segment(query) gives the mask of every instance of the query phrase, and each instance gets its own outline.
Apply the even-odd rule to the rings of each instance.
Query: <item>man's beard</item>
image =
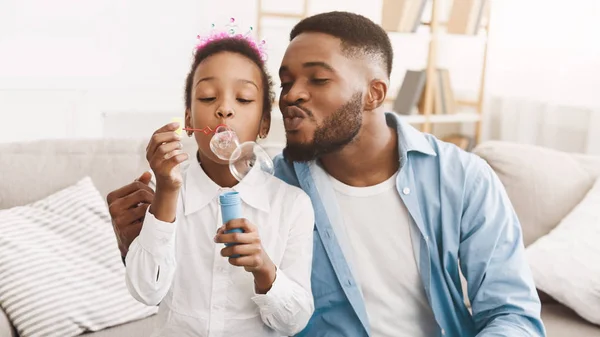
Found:
[[[314,160],[324,155],[338,151],[351,142],[356,137],[360,130],[362,123],[362,93],[358,92],[353,95],[349,101],[342,106],[326,119],[318,126],[314,133],[313,141],[309,143],[291,143],[288,141],[283,152],[284,157],[289,160],[299,162],[305,162]],[[311,112],[308,116],[312,116]]]

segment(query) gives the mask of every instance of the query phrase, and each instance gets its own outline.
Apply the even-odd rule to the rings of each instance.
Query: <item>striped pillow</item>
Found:
[[[105,328],[148,317],[158,310],[154,307],[147,307],[132,298],[125,286],[125,269],[122,263],[105,202],[87,176],[76,184],[32,204],[0,211],[0,304],[22,337],[37,336],[75,336],[87,331],[97,331]]]

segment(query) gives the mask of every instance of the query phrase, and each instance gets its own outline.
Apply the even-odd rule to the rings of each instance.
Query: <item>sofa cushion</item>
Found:
[[[125,284],[125,274],[105,202],[88,178],[84,178],[76,184],[31,204],[0,211],[0,300],[0,304],[22,337],[35,336],[75,336],[87,331],[95,331],[147,317],[157,312],[157,307],[148,307],[136,301],[129,293]]]
[[[88,337],[147,337],[152,335],[153,331],[155,331],[155,327],[158,317],[159,316],[155,315],[144,319],[113,327],[96,332],[92,332],[83,334],[83,336]]]
[[[149,166],[145,157],[145,151],[148,139],[78,139],[76,140],[50,140],[16,143],[0,144],[0,209],[22,205],[32,202],[73,184],[85,176],[90,176],[103,197],[113,190],[131,182],[142,174],[145,170],[149,170]],[[194,138],[183,137],[182,141],[185,151],[193,157],[198,148]],[[281,152],[281,144],[273,143],[261,143],[268,154],[274,156]]]
[[[600,193],[600,177],[581,202],[550,233],[539,239],[525,250],[537,288],[547,293],[561,303],[571,308],[581,316],[591,322],[600,325],[600,263],[600,244]]]
[[[542,306],[541,317],[544,323],[548,337],[557,337],[561,336],[566,337],[596,337],[600,336],[600,326],[595,325],[584,320],[571,310],[563,305],[557,304],[546,304]]]
[[[589,156],[570,154],[536,146],[493,141],[480,144],[473,152],[486,160],[496,173],[502,182],[520,220],[523,232],[525,247],[552,230],[583,198],[600,172],[600,158]]]
[[[1,307],[0,310],[0,337],[17,337],[16,332],[12,326],[11,322]]]
[[[0,209],[23,205],[40,199],[75,183],[86,176],[90,176],[103,197],[114,189],[131,182],[149,168],[145,156],[146,140],[122,139],[90,140],[66,140],[38,141],[8,144],[0,144],[0,189]],[[185,137],[186,149],[193,152],[192,140]]]

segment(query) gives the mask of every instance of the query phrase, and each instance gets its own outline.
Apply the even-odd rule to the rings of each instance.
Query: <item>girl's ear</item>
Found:
[[[191,114],[190,109],[186,109],[185,112],[185,128],[193,128],[191,118]],[[186,131],[186,132],[189,138],[190,137],[193,135],[193,131],[189,130]]]
[[[259,138],[263,139],[266,138],[270,130],[271,122],[271,114],[272,113],[268,112],[267,113],[263,113],[263,114],[259,127]]]

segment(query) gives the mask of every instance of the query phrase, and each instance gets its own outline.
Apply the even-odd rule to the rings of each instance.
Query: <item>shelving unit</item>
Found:
[[[437,77],[436,73],[439,41],[440,35],[445,34],[441,28],[447,27],[448,22],[440,22],[440,2],[449,0],[427,0],[431,2],[431,18],[429,22],[420,22],[420,26],[429,26],[429,39],[428,53],[425,70],[426,75],[424,91],[422,112],[420,114],[406,115],[400,115],[411,124],[418,124],[423,132],[431,133],[433,125],[445,123],[457,123],[461,124],[470,123],[475,123],[475,131],[474,138],[475,144],[479,143],[481,135],[482,121],[482,117],[484,102],[487,56],[489,39],[490,3],[485,4],[483,8],[487,19],[482,27],[477,27],[477,31],[483,29],[485,37],[481,74],[476,98],[471,100],[456,100],[455,103],[458,112],[450,114],[434,114],[434,93],[436,89]],[[387,101],[393,103],[395,98],[390,96]],[[394,33],[395,31],[388,30],[389,33]],[[477,0],[480,1],[491,1],[489,0]]]
[[[256,36],[262,36],[262,20],[265,18],[275,18],[292,19],[296,19],[301,20],[308,16],[308,4],[309,0],[303,0],[303,9],[301,13],[295,13],[275,12],[265,11],[263,8],[263,4],[262,0],[257,0],[257,23]]]
[[[449,23],[440,21],[440,2],[450,0],[428,0],[431,4],[431,19],[427,22],[421,22],[419,17],[419,26],[429,26],[429,35],[428,52],[425,71],[426,75],[424,94],[423,110],[421,114],[400,115],[410,123],[420,127],[423,132],[431,133],[434,125],[441,124],[475,124],[474,143],[479,143],[481,135],[482,117],[484,102],[486,71],[489,34],[490,10],[491,5],[488,3],[484,8],[487,19],[482,27],[478,27],[477,31],[483,29],[485,37],[481,75],[478,88],[477,97],[471,100],[455,100],[457,113],[447,114],[434,114],[435,94],[438,48],[440,35],[444,34],[443,29]],[[292,13],[264,11],[262,0],[257,0],[257,23],[256,30],[257,36],[262,36],[263,22],[264,18],[302,19],[308,16],[308,10],[309,0],[303,0],[302,13]],[[395,98],[388,93],[387,103],[393,103]],[[492,1],[490,0],[475,0],[479,1]],[[388,33],[395,33],[391,29]],[[465,0],[453,0],[457,1],[467,1]]]
[[[479,123],[481,120],[481,115],[473,111],[471,112],[460,112],[452,114],[437,115],[433,114],[427,116],[423,114],[408,115],[403,117],[407,122],[411,124],[415,124],[426,125],[450,123]]]

